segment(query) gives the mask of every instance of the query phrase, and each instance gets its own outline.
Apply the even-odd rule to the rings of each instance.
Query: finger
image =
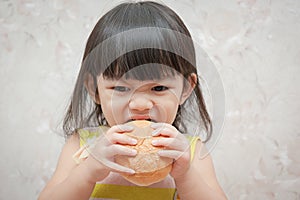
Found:
[[[188,149],[189,147],[189,143],[183,140],[181,140],[177,138],[163,138],[162,137],[155,139],[155,137],[152,141],[152,145],[155,146],[163,146],[168,148],[166,149],[171,149],[175,150],[184,151]]]
[[[134,128],[133,126],[121,124],[119,125],[115,125],[110,128],[107,132],[112,132],[110,133],[115,132],[122,133],[127,132],[131,132]]]
[[[153,123],[152,122],[151,127],[155,129],[164,127],[170,125],[166,123],[157,122],[159,123]]]
[[[170,124],[162,123],[156,123],[152,126],[151,127],[155,130],[152,132],[152,136],[157,136],[159,135],[171,137],[177,137],[175,136],[179,134],[179,133],[177,129],[171,125]]]
[[[107,136],[108,139],[111,143],[116,144],[122,144],[135,145],[137,144],[137,140],[125,134],[115,133],[114,133],[109,136]]]
[[[177,160],[182,156],[184,155],[184,152],[180,151],[172,150],[160,150],[162,151],[158,151],[158,155],[164,157],[171,158],[175,160]]]
[[[116,144],[117,145],[112,145],[108,147],[107,148],[105,153],[105,157],[110,158],[115,156],[116,155],[121,155],[132,156],[136,156],[137,152],[135,149],[129,148],[125,146]]]
[[[124,125],[115,125],[109,129],[105,135],[106,138],[109,143],[116,143],[125,144],[134,145],[137,143],[136,139],[133,138],[128,136],[129,135],[125,135],[122,133],[130,132],[134,129],[133,128],[132,126]]]
[[[112,146],[102,147],[104,148],[98,147],[100,148],[95,147],[89,152],[96,160],[100,160],[102,161],[109,160],[113,159],[115,155],[116,155],[135,156],[137,153],[137,151],[133,149],[120,145],[110,145]]]

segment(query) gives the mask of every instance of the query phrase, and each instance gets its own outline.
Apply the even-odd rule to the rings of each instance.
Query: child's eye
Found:
[[[168,90],[168,87],[164,86],[156,86],[151,89],[154,91],[160,92],[163,91]]]
[[[112,88],[114,90],[120,92],[125,92],[130,90],[130,89],[124,86],[116,86]]]

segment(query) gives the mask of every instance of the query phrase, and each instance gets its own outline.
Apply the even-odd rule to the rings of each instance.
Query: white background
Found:
[[[221,137],[212,154],[220,183],[230,199],[241,200],[250,199],[278,199],[293,200],[300,199],[300,134],[299,127],[300,69],[300,0],[204,0],[184,1],[164,0],[163,2],[173,8],[183,19],[198,42],[209,55],[222,77],[226,96],[226,119]],[[61,129],[61,121],[74,85],[87,36],[100,16],[119,2],[115,1],[89,1],[79,0],[75,1],[61,0],[46,1],[30,0],[2,0],[0,4],[0,129],[1,136],[0,155],[0,199],[35,199],[55,169],[57,159],[64,141]]]

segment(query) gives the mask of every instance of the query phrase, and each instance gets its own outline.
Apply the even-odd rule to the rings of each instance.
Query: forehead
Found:
[[[176,69],[167,65],[156,63],[149,63],[138,65],[139,64],[119,63],[113,67],[106,70],[103,74],[104,77],[108,79],[117,79],[117,80],[121,78],[126,79],[134,79],[143,81],[144,80],[155,80],[164,79],[168,77],[173,77],[180,74]]]
[[[133,78],[128,78],[125,76],[122,77],[118,79],[113,79],[105,77],[102,75],[101,74],[98,78],[98,83],[107,84],[127,84],[137,86],[141,85],[154,84],[160,84],[173,86],[180,85],[183,81],[183,76],[179,74],[177,74],[173,76],[165,76],[158,79],[151,79],[141,80]]]

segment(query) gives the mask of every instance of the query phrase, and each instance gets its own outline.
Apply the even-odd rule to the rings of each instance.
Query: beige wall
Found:
[[[212,0],[177,1],[165,0],[164,2],[178,12],[190,29],[195,39],[207,53],[221,76],[225,92],[226,112],[222,134],[212,152],[218,177],[229,199],[286,199],[293,200],[300,199],[300,144],[299,118],[300,106],[299,102],[300,66],[300,1],[294,0]],[[18,0],[20,1],[0,1],[0,122],[1,141],[0,152],[0,199],[34,199],[54,171],[57,159],[64,140],[61,134],[60,123],[72,90],[86,39],[98,17],[119,1],[102,1],[64,1],[60,0],[48,1]]]

